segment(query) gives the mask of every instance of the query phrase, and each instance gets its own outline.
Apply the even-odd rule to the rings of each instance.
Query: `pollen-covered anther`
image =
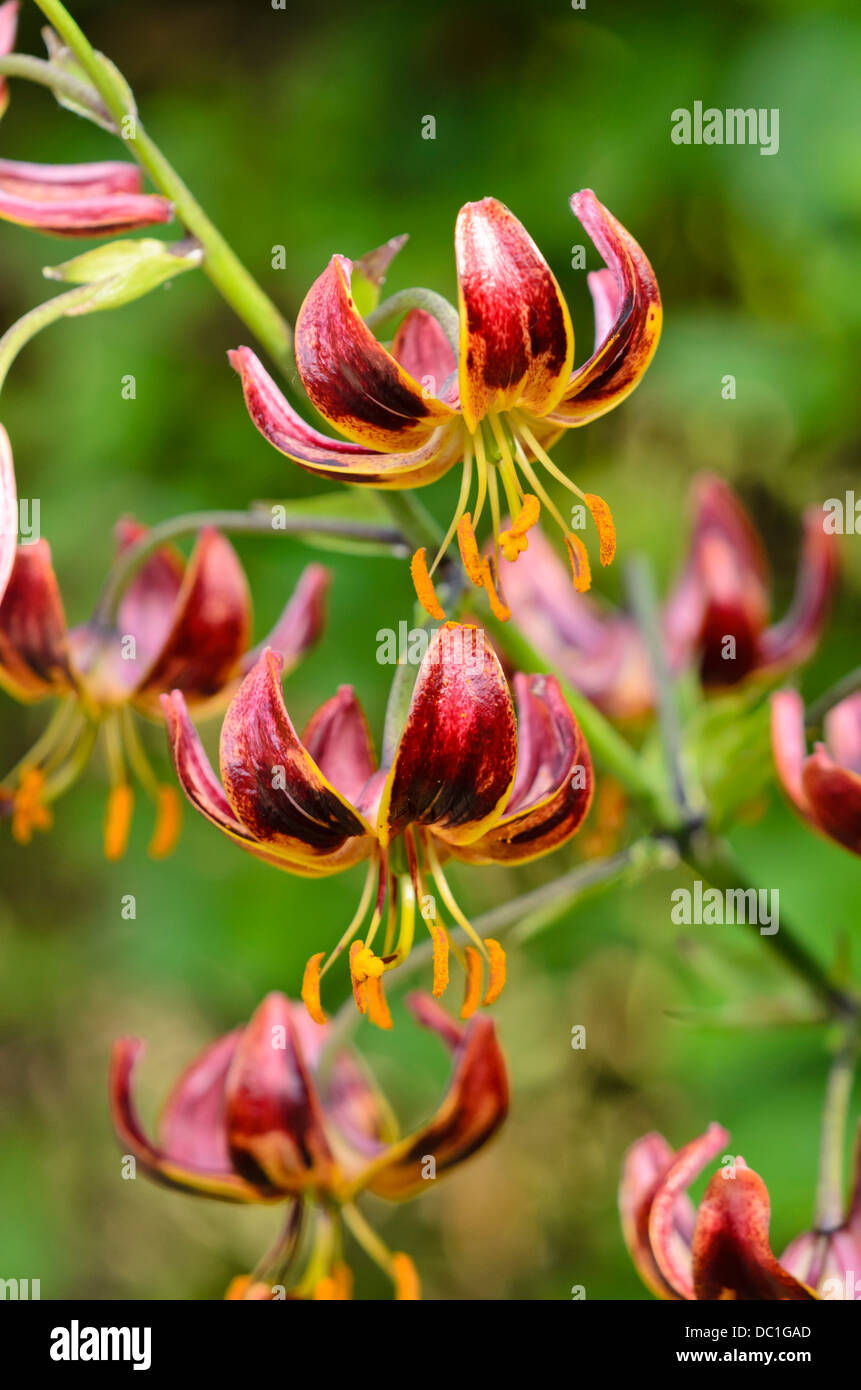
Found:
[[[491,609],[495,617],[502,622],[508,621],[511,615],[505,599],[496,563],[493,556],[485,556],[482,563],[482,583],[487,593]]]
[[[449,982],[449,942],[446,930],[437,920],[428,923],[433,947],[433,978],[432,993],[435,998],[439,998],[444,994]]]
[[[112,788],[108,797],[103,825],[103,845],[105,858],[112,863],[121,859],[126,852],[133,810],[133,790],[127,782],[122,782]]]
[[[564,539],[571,563],[573,582],[575,590],[582,593],[587,592],[591,586],[591,572],[588,555],[585,546],[580,538],[571,533],[567,533]]]
[[[608,504],[604,499],[594,494],[587,493],[584,498],[591,514],[598,532],[600,548],[600,561],[603,566],[609,565],[615,556],[616,544],[616,534],[612,513]]]
[[[43,772],[36,768],[31,768],[24,772],[14,796],[11,828],[13,837],[18,844],[26,844],[30,842],[34,830],[49,831],[53,823],[52,813],[43,800],[45,781]]]
[[[181,830],[181,804],[175,788],[166,784],[158,787],[158,795],[155,826],[148,850],[150,857],[157,860],[169,856],[176,846]]]
[[[484,938],[484,944],[488,952],[489,968],[489,976],[488,985],[481,1004],[486,1007],[492,1004],[497,1000],[503,989],[506,981],[506,955],[504,949],[496,939],[490,938]]]
[[[416,594],[419,602],[430,616],[440,621],[444,620],[445,614],[440,604],[427,566],[426,551],[425,547],[421,547],[413,555],[410,568]]]
[[[540,515],[540,503],[533,494],[524,494],[523,504],[519,513],[509,529],[500,532],[498,539],[505,559],[510,562],[514,562],[519,554],[528,547],[527,531],[538,522]]]
[[[326,952],[321,952],[312,956],[308,961],[305,968],[301,990],[301,997],[308,1013],[312,1020],[321,1025],[327,1023],[327,1017],[322,1007],[320,993],[321,966]]]
[[[419,1277],[413,1261],[408,1255],[402,1252],[394,1252],[391,1258],[390,1272],[394,1288],[395,1301],[417,1301],[421,1299],[421,1287]]]
[[[479,1006],[482,996],[482,961],[478,950],[471,946],[466,946],[464,954],[466,973],[466,980],[464,1000],[460,1014],[461,1019],[467,1019],[471,1017]]]
[[[387,1029],[392,1028],[392,1021],[383,989],[382,978],[385,968],[385,961],[361,942],[355,942],[350,952],[350,965],[355,1000],[362,1013],[367,1012],[370,1021],[380,1028]],[[360,999],[365,1003],[363,1008]]]
[[[352,1272],[346,1264],[339,1262],[333,1266],[330,1274],[320,1279],[315,1287],[313,1295],[314,1301],[347,1301],[352,1298],[353,1280]]]
[[[458,544],[464,568],[472,583],[478,587],[483,585],[483,566],[470,514],[466,512],[460,519],[457,530]]]

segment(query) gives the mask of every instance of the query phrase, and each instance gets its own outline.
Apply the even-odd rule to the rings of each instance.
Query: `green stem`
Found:
[[[676,808],[686,826],[701,823],[702,814],[692,806],[683,761],[681,730],[674,684],[666,659],[653,572],[647,559],[641,555],[633,555],[627,563],[625,578],[630,603],[648,654],[655,689],[658,720],[668,778]]]
[[[0,76],[25,79],[48,88],[56,94],[64,96],[101,117],[109,115],[100,102],[96,107],[92,87],[59,68],[51,62],[29,55],[11,54],[0,58]]]
[[[64,317],[72,310],[87,303],[99,289],[99,285],[87,284],[68,291],[32,309],[15,322],[0,339],[0,390],[2,390],[7,375],[20,350],[46,326]]]
[[[94,616],[95,625],[112,628],[122,595],[145,560],[158,548],[168,542],[181,537],[195,534],[205,527],[215,527],[225,532],[265,535],[282,534],[324,533],[399,547],[404,543],[401,533],[393,528],[333,518],[303,516],[279,518],[278,528],[274,527],[271,514],[261,509],[248,511],[202,511],[173,518],[152,528],[137,542],[121,554],[113,567],[100,597]]]
[[[37,4],[88,75],[110,115],[121,131],[126,117],[133,117],[133,135],[127,142],[136,158],[162,193],[173,202],[178,216],[204,248],[203,269],[218,290],[283,371],[291,365],[292,335],[286,320],[243,265],[201,207],[179,175],[147,134],[135,113],[129,110],[123,85],[91,45],[75,21],[59,0],[36,0]]]
[[[847,1119],[853,1084],[854,1070],[859,1041],[857,1016],[845,1021],[839,1044],[829,1071],[823,1113],[815,1215],[815,1229],[828,1232],[836,1229],[844,1223],[843,1172]]]
[[[857,666],[810,705],[806,714],[806,724],[808,729],[815,730],[820,726],[825,715],[838,703],[861,690],[861,666]]]
[[[407,313],[416,308],[422,309],[432,315],[439,322],[456,358],[459,351],[459,316],[457,311],[442,295],[424,288],[416,287],[400,291],[387,299],[366,315],[366,323],[379,338],[393,336],[395,329]]]
[[[416,498],[414,492],[407,490],[379,490],[378,495],[387,508],[394,522],[413,549],[424,548],[429,551],[437,550],[443,539],[443,533],[434,518]]]

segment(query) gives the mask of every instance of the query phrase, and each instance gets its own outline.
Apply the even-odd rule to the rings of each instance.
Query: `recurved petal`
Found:
[[[736,1160],[735,1176],[727,1179],[722,1171],[713,1177],[699,1206],[692,1253],[694,1297],[698,1300],[728,1300],[811,1301],[816,1295],[783,1268],[772,1252],[769,1243],[770,1202],[766,1186],[757,1173]]]
[[[114,1044],[111,1061],[109,1087],[112,1120],[123,1154],[133,1157],[147,1175],[163,1185],[199,1195],[243,1203],[271,1200],[270,1195],[250,1184],[228,1169],[203,1167],[175,1161],[148,1137],[141,1124],[132,1094],[135,1068],[145,1044],[136,1038],[122,1038]]]
[[[631,393],[640,382],[657,348],[662,322],[661,299],[652,266],[636,241],[589,189],[573,194],[570,205],[605,261],[608,270],[595,273],[589,280],[595,306],[596,342],[592,356],[572,374],[561,401],[551,415],[552,422],[569,427],[583,425],[614,408]],[[615,290],[611,289],[609,275],[615,283]]]
[[[409,824],[425,824],[448,843],[462,845],[478,838],[500,815],[514,781],[516,765],[516,723],[513,703],[501,666],[482,628],[448,622],[437,630],[420,667],[406,721],[380,800],[377,827],[382,844],[390,842]]]
[[[661,1134],[652,1131],[632,1144],[625,1155],[619,1193],[619,1207],[623,1236],[634,1265],[647,1287],[658,1297],[664,1299],[676,1299],[680,1296],[664,1277],[652,1251],[649,1235],[649,1219],[654,1198],[674,1162],[675,1152]],[[679,1242],[691,1244],[696,1212],[685,1194],[678,1199],[673,1213]]]
[[[18,510],[13,459],[8,435],[4,428],[0,425],[0,602],[1,604],[14,563],[18,525]],[[2,20],[3,9],[8,8],[8,4],[0,9],[0,20]],[[8,3],[14,4],[17,11],[17,0],[8,0]]]
[[[136,165],[110,161],[88,164],[52,165],[0,159],[0,218],[57,235],[77,236],[102,235],[168,222],[173,219],[173,205],[165,198],[140,192],[143,180]]]
[[[50,550],[47,541],[39,540],[33,544],[19,545],[0,607],[0,684],[19,700],[37,700],[49,694],[62,694],[75,689],[75,680],[71,667],[66,624],[62,601],[51,561]]]
[[[427,1185],[423,1175],[427,1155],[435,1158],[437,1176],[469,1157],[486,1143],[502,1124],[508,1112],[509,1094],[507,1069],[492,1020],[485,1015],[476,1015],[464,1026],[457,1025],[428,994],[411,995],[407,1002],[420,1024],[433,1030],[453,1052],[454,1071],[443,1102],[429,1123],[389,1148],[362,1173],[356,1186],[391,1200],[401,1200],[415,1195]]]
[[[168,734],[169,746],[179,780],[189,801],[201,814],[236,843],[263,861],[289,871],[307,875],[311,874],[304,857],[294,856],[258,843],[236,816],[210,763],[197,733],[190,719],[182,692],[175,691],[160,698]],[[318,872],[322,874],[329,871],[324,865]]]
[[[460,349],[459,368],[461,409],[471,432],[488,412],[519,406],[538,417],[554,409],[566,390],[573,360],[574,338],[569,312],[558,284],[542,254],[517,218],[495,198],[486,198],[479,202],[466,204],[458,215],[455,237],[460,306]]]
[[[229,1150],[234,1169],[252,1184],[286,1194],[310,1185],[325,1186],[332,1176],[333,1160],[325,1133],[323,1112],[305,1061],[288,999],[282,994],[274,991],[265,997],[243,1032],[229,1068],[226,1085],[226,1121]]]
[[[303,745],[325,778],[354,806],[358,804],[362,791],[376,769],[376,760],[366,716],[351,686],[343,686],[315,712],[305,729],[302,738]]]
[[[397,1139],[397,1129],[388,1105],[376,1085],[369,1071],[354,1054],[342,1050],[333,1060],[324,1102],[326,1115],[355,1153],[376,1157],[385,1146]]]
[[[779,777],[784,790],[803,814],[809,815],[810,809],[803,783],[802,774],[807,755],[805,728],[804,703],[797,691],[778,691],[771,697],[771,728],[773,753]]]
[[[424,395],[419,384],[376,339],[354,306],[350,288],[352,261],[337,254],[311,287],[296,320],[295,351],[298,370],[311,402],[330,424],[353,441],[383,452],[401,452],[424,444],[440,424],[454,417],[450,408],[435,398]]]
[[[162,1150],[177,1164],[219,1172],[232,1172],[228,1148],[225,1113],[225,1087],[228,1071],[243,1031],[241,1026],[211,1044],[196,1057],[177,1081],[166,1102],[159,1121],[159,1137]]]
[[[562,845],[576,833],[590,808],[594,786],[592,763],[587,744],[554,676],[517,674],[514,681],[517,710],[517,774],[511,795],[502,817],[477,840],[453,850],[456,856],[474,862],[523,862],[539,857]]]
[[[861,854],[861,775],[841,767],[832,760],[823,744],[818,744],[803,766],[802,784],[812,818],[822,831],[855,854]]]
[[[649,1215],[649,1242],[660,1273],[669,1287],[683,1300],[695,1300],[692,1268],[690,1235],[684,1224],[680,1228],[678,1206],[680,1199],[685,1198],[689,1186],[704,1168],[727,1145],[729,1133],[718,1124],[710,1124],[706,1132],[678,1150],[670,1167],[665,1174],[653,1198]]]
[[[455,405],[451,391],[457,397],[457,364],[454,352],[439,322],[433,315],[422,309],[413,309],[405,316],[396,333],[391,354],[411,377],[434,395],[443,398],[448,404]],[[448,382],[450,390],[442,391]]]
[[[235,551],[226,538],[213,528],[207,527],[201,531],[176,599],[171,622],[160,650],[155,653],[137,683],[137,699],[155,709],[157,696],[168,689],[181,689],[191,702],[204,701],[219,691],[236,671],[248,643],[251,623],[251,604],[246,577]]]
[[[0,55],[4,56],[13,53],[16,38],[18,13],[20,7],[19,0],[7,0],[0,8]],[[4,114],[8,105],[9,97],[8,84],[6,78],[0,78],[0,117]]]
[[[709,685],[731,685],[746,677],[760,662],[760,638],[769,614],[768,568],[760,537],[736,494],[722,479],[710,474],[697,479],[692,490],[693,524],[688,559],[666,605],[664,615],[664,632],[671,658],[676,665],[693,657],[697,660],[703,681]],[[728,658],[725,637],[734,637],[734,656]]]
[[[434,481],[463,455],[459,428],[450,422],[438,424],[419,442],[411,441],[396,452],[385,452],[349,441],[333,439],[310,427],[293,409],[252,351],[245,346],[228,353],[231,363],[240,374],[247,408],[256,427],[274,447],[308,471],[341,482],[362,483],[379,487],[415,487]]]
[[[174,546],[161,546],[146,560],[137,572],[123,595],[118,608],[116,627],[120,636],[133,635],[138,660],[148,664],[161,649],[166,641],[172,625],[176,600],[180,590],[186,566],[182,555]],[[120,519],[115,528],[117,554],[123,554],[146,536],[148,528],[127,517]]]
[[[836,762],[845,768],[861,774],[861,692],[856,692],[840,702],[829,711],[824,720],[824,729],[826,746]]]
[[[284,661],[284,673],[288,674],[317,641],[326,623],[328,594],[333,574],[326,567],[315,563],[304,568],[295,589],[277,622],[265,639],[242,658],[242,673],[246,673],[267,647],[280,653]]]
[[[223,785],[234,812],[254,840],[270,851],[306,861],[309,872],[333,872],[365,857],[372,829],[326,778],[297,736],[285,708],[280,680],[281,657],[268,649],[247,675],[227,711],[221,733],[221,772]]]
[[[790,609],[782,621],[763,632],[760,641],[760,666],[770,670],[782,670],[801,664],[811,656],[818,644],[829,615],[839,576],[839,549],[836,535],[823,531],[821,508],[812,508],[806,513],[804,521],[804,536],[795,592]]]

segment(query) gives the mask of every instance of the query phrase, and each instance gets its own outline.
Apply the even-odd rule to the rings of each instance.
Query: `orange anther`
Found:
[[[149,846],[149,856],[155,859],[162,859],[171,854],[177,843],[181,828],[181,803],[174,786],[163,785],[158,788],[158,796],[155,827]]]
[[[511,615],[504,596],[495,561],[492,556],[486,556],[483,561],[482,568],[483,585],[488,595],[491,609],[495,616],[502,622],[508,621]]]
[[[301,990],[301,996],[310,1017],[317,1023],[321,1025],[326,1023],[327,1017],[321,1005],[320,990],[320,984],[321,966],[325,953],[321,952],[312,956],[308,961],[305,968]]]
[[[392,1253],[390,1271],[394,1287],[396,1301],[416,1301],[421,1299],[421,1290],[420,1281],[414,1263],[410,1257],[402,1252]]]
[[[469,578],[476,586],[481,587],[483,580],[481,559],[470,514],[465,512],[459,523],[457,530],[458,544],[463,564]]]
[[[614,558],[616,547],[616,539],[615,526],[609,505],[600,497],[594,494],[585,494],[585,500],[595,523],[598,532],[600,547],[600,561],[603,566],[609,565]]]
[[[482,1002],[483,1006],[488,1006],[494,1003],[501,993],[506,981],[506,953],[498,941],[492,938],[486,938],[484,942],[488,952],[489,962],[489,980],[487,989]]]
[[[133,811],[133,794],[131,786],[124,782],[113,787],[109,793],[103,825],[103,841],[104,855],[107,860],[113,862],[122,858],[126,850]]]
[[[591,586],[591,571],[587,551],[582,541],[571,533],[565,535],[565,541],[571,563],[574,587],[579,593],[587,592]]]
[[[465,996],[460,1015],[462,1019],[470,1018],[478,1007],[481,1000],[482,968],[481,958],[478,951],[472,946],[467,946],[465,950],[466,981]]]
[[[427,567],[426,552],[425,547],[420,547],[413,556],[411,563],[411,572],[416,594],[420,604],[430,616],[438,620],[444,620],[445,614],[437,597],[435,589]]]

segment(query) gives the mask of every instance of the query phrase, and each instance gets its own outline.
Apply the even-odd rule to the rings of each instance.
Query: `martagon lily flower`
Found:
[[[578,497],[597,523],[601,563],[610,564],[616,547],[610,507],[599,497],[583,493],[552,461],[547,451],[567,429],[584,425],[614,408],[638,385],[656,349],[661,327],[661,303],[653,271],[640,247],[590,190],[574,194],[570,203],[607,265],[587,277],[595,306],[595,351],[573,371],[574,339],[569,310],[547,262],[517,218],[493,197],[463,206],[456,222],[455,247],[459,289],[459,330],[447,336],[442,321],[423,308],[413,308],[401,321],[390,352],[376,339],[356,308],[351,290],[352,261],[336,254],[310,290],[297,317],[295,346],[298,372],[313,406],[349,443],[320,434],[295,413],[251,350],[243,346],[229,355],[241,376],[247,407],[257,428],[281,452],[311,472],[332,479],[384,488],[413,488],[429,484],[457,464],[463,463],[461,495],[446,538],[429,568],[424,547],[413,556],[412,571],[418,597],[431,617],[445,617],[431,579],[456,532],[465,570],[475,585],[485,588],[495,614],[509,616],[499,579],[499,553],[511,560],[528,547],[528,535],[543,505],[561,527],[578,590],[590,587],[587,549],[552,501],[535,467],[539,465]],[[492,513],[493,551],[482,558],[475,534],[487,499]],[[500,484],[514,521],[503,531],[500,522]],[[469,510],[474,474],[477,497]]]
[[[783,788],[805,820],[825,835],[856,854],[861,856],[861,692],[856,692],[834,706],[824,718],[824,741],[816,742],[813,753],[807,754],[804,705],[797,691],[778,691],[772,698],[772,738],[775,761]]]
[[[752,675],[770,678],[805,662],[815,649],[829,613],[838,575],[837,537],[824,531],[822,509],[814,507],[805,512],[803,542],[794,599],[782,621],[768,627],[770,604],[768,566],[761,537],[734,491],[721,478],[706,474],[696,481],[693,491],[694,524],[688,559],[663,612],[664,639],[673,665],[695,661],[705,687],[719,688],[736,685]]]
[[[818,1296],[773,1254],[769,1243],[770,1200],[764,1181],[737,1156],[713,1176],[696,1210],[686,1191],[706,1165],[725,1150],[730,1134],[714,1123],[703,1134],[675,1152],[661,1135],[653,1132],[636,1141],[625,1156],[619,1199],[622,1228],[628,1250],[644,1283],[660,1299],[696,1301],[733,1300],[807,1301]]]
[[[417,905],[433,941],[433,994],[439,998],[448,984],[450,937],[427,881],[431,880],[449,916],[471,941],[463,953],[453,947],[467,974],[462,1018],[497,999],[505,979],[505,955],[496,939],[481,940],[457,904],[441,864],[449,857],[477,864],[524,862],[542,856],[574,836],[589,809],[594,784],[586,740],[553,677],[515,675],[517,711],[498,659],[482,629],[450,623],[436,630],[420,667],[402,732],[378,768],[363,712],[351,688],[345,685],[313,715],[300,740],[283,703],[279,655],[269,650],[254,665],[228,709],[221,732],[221,784],[213,772],[178,690],[162,699],[177,774],[191,803],[226,835],[258,858],[294,873],[321,878],[368,860],[366,883],[354,918],[331,953],[315,953],[306,967],[302,993],[312,1018],[321,1023],[320,978],[347,947],[356,1006],[380,1027],[391,1027],[382,976],[405,960],[412,946]],[[375,894],[368,931],[358,936]],[[482,995],[483,959],[489,980]]]
[[[453,1054],[455,1069],[437,1114],[415,1132],[400,1138],[391,1111],[353,1052],[334,1046],[329,1029],[312,1024],[304,1009],[277,992],[266,996],[247,1026],[239,1027],[209,1046],[183,1073],[162,1110],[157,1142],[147,1137],[133,1101],[133,1074],[144,1043],[127,1037],[114,1044],[109,1086],[113,1119],[121,1147],[154,1181],[182,1191],[234,1203],[290,1203],[285,1232],[251,1275],[233,1280],[227,1298],[257,1300],[285,1298],[342,1299],[351,1297],[352,1277],[342,1252],[344,1226],[391,1279],[397,1300],[420,1298],[419,1278],[408,1255],[389,1252],[356,1207],[356,1198],[365,1191],[394,1202],[410,1198],[483,1147],[501,1126],[508,1109],[508,1074],[492,1021],[483,1015],[459,1025],[425,994],[413,994],[407,1001],[418,1023],[436,1033]],[[304,1271],[292,1282],[296,1264],[304,1247],[311,1249]],[[330,1065],[321,1065],[325,1048]]]
[[[109,860],[123,856],[134,806],[129,768],[156,804],[156,824],[149,851],[157,859],[171,852],[179,832],[180,804],[174,788],[160,783],[148,760],[132,713],[159,720],[158,694],[176,685],[203,715],[225,706],[242,673],[256,660],[257,649],[248,651],[252,611],[246,578],[232,545],[212,528],[202,530],[188,566],[173,546],[161,546],[146,559],[121,599],[113,628],[106,630],[97,618],[69,631],[47,541],[18,545],[0,612],[0,687],[25,704],[53,697],[60,705],[39,740],[0,784],[0,815],[11,816],[13,837],[22,844],[52,825],[51,804],[83,771],[101,731],[112,785],[104,823],[104,849]],[[324,622],[328,571],[314,564],[305,569],[296,590],[267,641],[291,667],[317,638]],[[143,538],[147,529],[127,519],[116,528],[119,552]]]

